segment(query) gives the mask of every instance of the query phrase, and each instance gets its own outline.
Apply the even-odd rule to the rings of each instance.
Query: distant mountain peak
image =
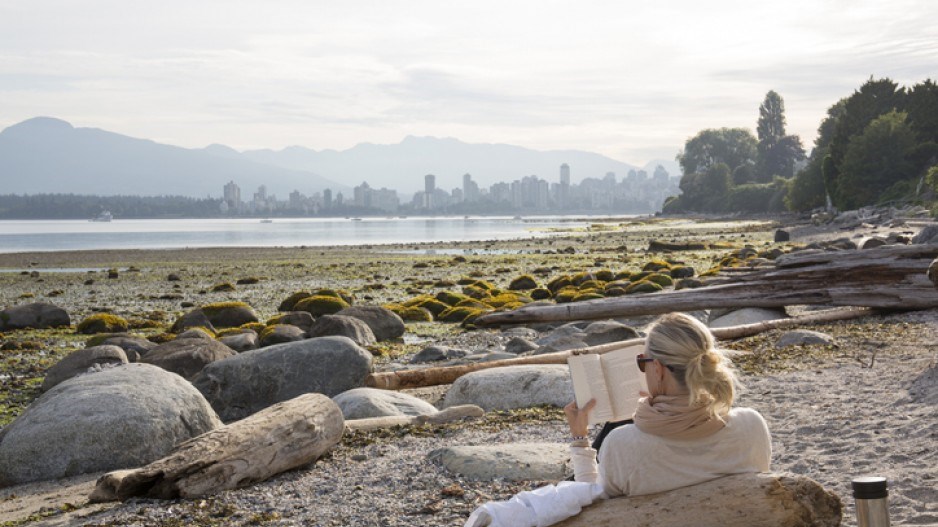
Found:
[[[4,129],[1,133],[30,132],[44,132],[67,131],[75,129],[69,122],[59,119],[51,117],[40,116],[23,121]]]

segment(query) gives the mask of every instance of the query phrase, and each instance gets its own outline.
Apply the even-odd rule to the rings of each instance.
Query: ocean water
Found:
[[[358,245],[374,244],[500,240],[552,235],[559,229],[567,230],[584,227],[590,222],[588,217],[547,217],[412,217],[346,219],[274,218],[267,224],[258,219],[206,219],[128,220],[115,219],[111,222],[95,222],[80,220],[18,220],[0,221],[0,253],[48,251],[111,249],[158,249],[239,246],[244,247]]]

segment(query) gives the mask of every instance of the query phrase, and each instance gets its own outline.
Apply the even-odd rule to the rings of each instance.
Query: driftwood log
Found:
[[[468,418],[476,418],[484,415],[484,411],[481,407],[474,405],[459,405],[444,409],[435,414],[416,416],[390,416],[358,419],[345,421],[345,427],[348,432],[365,431],[391,427],[430,424],[442,424]]]
[[[852,306],[900,310],[928,309],[938,307],[938,294],[926,275],[931,262],[938,256],[938,244],[904,246],[882,246],[874,249],[833,251],[803,251],[779,257],[772,268],[717,278],[714,285],[699,288],[602,299],[566,304],[529,306],[510,311],[485,314],[473,321],[478,327],[540,322],[599,319],[715,308],[778,307],[793,305],[813,305]]]
[[[244,419],[203,434],[182,443],[169,455],[141,468],[111,472],[101,477],[89,498],[92,502],[123,500],[136,496],[164,499],[199,497],[263,481],[277,474],[309,463],[317,459],[339,442],[344,430],[344,421],[341,410],[331,399],[321,394],[306,394],[272,406]]]
[[[840,498],[812,480],[803,476],[768,474],[740,474],[726,477],[696,485],[652,495],[601,500],[586,508],[578,515],[557,524],[553,527],[607,527],[630,526],[679,527],[835,527],[841,524],[843,508]]]
[[[493,368],[509,366],[539,364],[566,364],[568,357],[575,354],[592,353],[600,354],[631,345],[644,343],[644,339],[639,338],[607,344],[545,354],[471,364],[376,373],[369,375],[366,379],[366,386],[392,390],[450,384],[463,375],[476,371]],[[808,324],[860,318],[876,313],[871,308],[828,310],[807,315],[722,328],[712,328],[711,333],[718,339],[732,339],[755,335],[769,330],[796,327]]]

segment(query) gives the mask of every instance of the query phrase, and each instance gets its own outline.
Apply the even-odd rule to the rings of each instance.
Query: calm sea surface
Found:
[[[105,249],[152,249],[233,246],[256,247],[279,246],[319,246],[490,240],[500,240],[549,235],[552,228],[582,228],[588,220],[581,216],[576,219],[560,217],[527,217],[520,219],[509,217],[430,218],[426,217],[345,219],[275,218],[269,223],[263,223],[258,219],[242,219],[114,220],[110,222],[95,222],[80,220],[46,220],[0,221],[0,253],[18,252]]]

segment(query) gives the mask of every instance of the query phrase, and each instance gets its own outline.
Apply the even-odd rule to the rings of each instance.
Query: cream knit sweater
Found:
[[[626,425],[612,431],[604,440],[598,464],[595,450],[588,447],[570,447],[576,481],[601,484],[606,497],[650,494],[696,484],[730,474],[768,472],[771,455],[771,440],[765,421],[759,413],[749,408],[734,408],[728,414],[726,427],[709,437],[696,440],[672,440],[644,433],[633,425]]]

